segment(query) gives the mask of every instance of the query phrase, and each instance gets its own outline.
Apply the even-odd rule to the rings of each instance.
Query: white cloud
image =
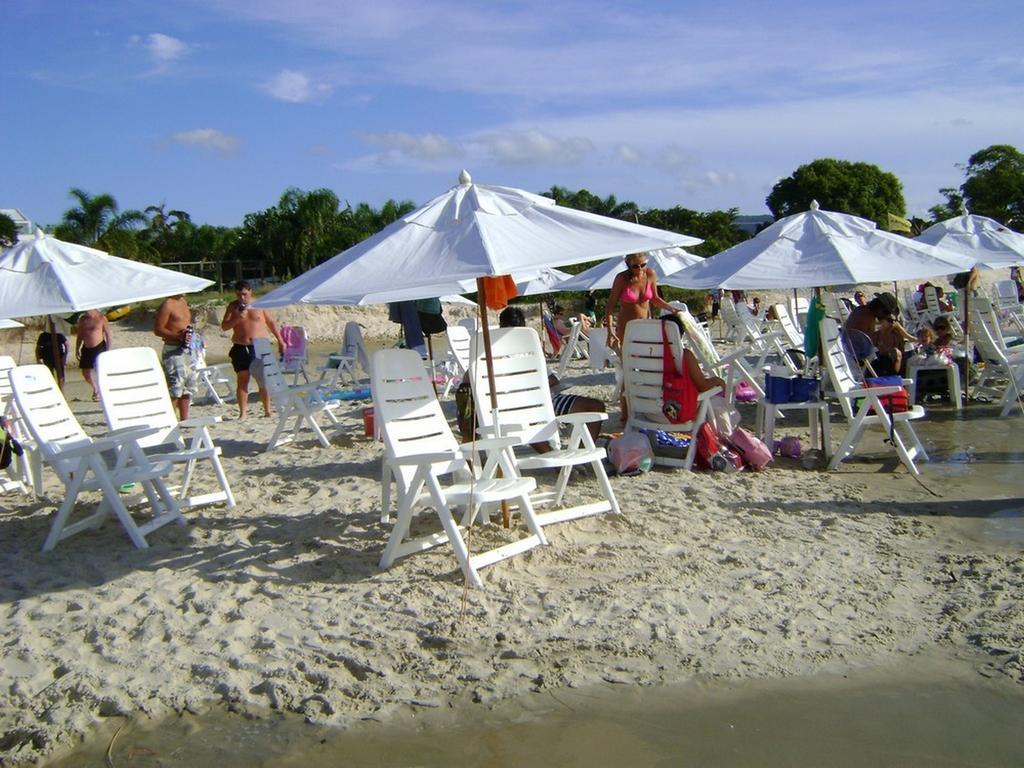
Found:
[[[392,131],[377,133],[363,133],[358,135],[367,143],[418,161],[427,162],[443,159],[462,157],[465,153],[463,148],[456,142],[436,133],[416,134]]]
[[[166,64],[177,60],[187,52],[189,46],[180,39],[160,33],[154,33],[147,36],[144,46],[155,61],[161,64]]]
[[[302,72],[291,70],[283,70],[264,84],[263,89],[275,99],[295,103],[300,103],[310,101],[319,89],[314,86],[308,76]]]
[[[202,149],[223,154],[230,154],[237,150],[240,143],[238,138],[212,128],[204,128],[175,133],[171,137],[172,142],[184,145],[195,146]]]
[[[618,158],[624,163],[628,165],[638,165],[643,161],[644,155],[640,150],[626,143],[620,143],[615,148],[615,152]]]
[[[594,149],[593,143],[587,138],[575,137],[560,138],[552,134],[535,130],[485,134],[474,139],[475,143],[483,146],[493,161],[507,165],[575,165]]]

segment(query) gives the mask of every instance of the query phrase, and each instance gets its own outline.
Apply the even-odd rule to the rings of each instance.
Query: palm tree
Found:
[[[102,241],[106,235],[131,229],[133,225],[145,222],[146,218],[142,211],[130,210],[119,213],[116,201],[109,193],[93,196],[78,188],[71,188],[70,195],[78,201],[78,206],[65,212],[62,223],[56,227],[55,233],[59,238],[87,245],[102,245]]]

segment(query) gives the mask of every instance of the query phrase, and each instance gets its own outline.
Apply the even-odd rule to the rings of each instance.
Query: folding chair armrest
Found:
[[[870,396],[883,396],[893,394],[899,392],[901,388],[900,386],[892,385],[879,387],[861,388],[854,389],[838,393],[840,396],[848,398],[858,398]]]
[[[713,397],[717,395],[722,394],[722,387],[715,386],[703,392],[698,393],[698,401],[702,401],[709,400]]]
[[[479,451],[495,450],[499,450],[510,447],[514,447],[522,444],[522,440],[517,436],[499,437],[481,438],[469,443],[463,443],[460,448],[464,454],[469,455]]]
[[[604,412],[581,412],[577,413],[571,413],[555,417],[559,423],[574,424],[579,424],[597,421],[603,421],[608,418],[608,414]]]
[[[190,417],[190,418],[179,422],[179,427],[200,428],[206,427],[222,422],[222,417],[214,415],[207,415],[209,416]]]

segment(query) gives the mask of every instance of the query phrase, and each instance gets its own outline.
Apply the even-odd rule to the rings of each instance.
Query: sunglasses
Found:
[[[628,268],[636,270],[637,269],[643,269],[647,267],[647,262],[645,262],[641,264],[636,264],[628,265]]]

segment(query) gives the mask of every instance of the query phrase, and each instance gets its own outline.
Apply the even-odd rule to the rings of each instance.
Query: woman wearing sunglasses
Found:
[[[632,319],[648,319],[651,315],[651,304],[667,312],[676,311],[658,295],[655,271],[648,267],[646,253],[635,253],[627,256],[625,260],[627,269],[615,276],[606,307],[604,323],[609,329],[608,340],[611,347],[618,350],[621,346],[621,339],[624,338],[626,324]],[[615,326],[610,324],[613,313],[617,311]]]

